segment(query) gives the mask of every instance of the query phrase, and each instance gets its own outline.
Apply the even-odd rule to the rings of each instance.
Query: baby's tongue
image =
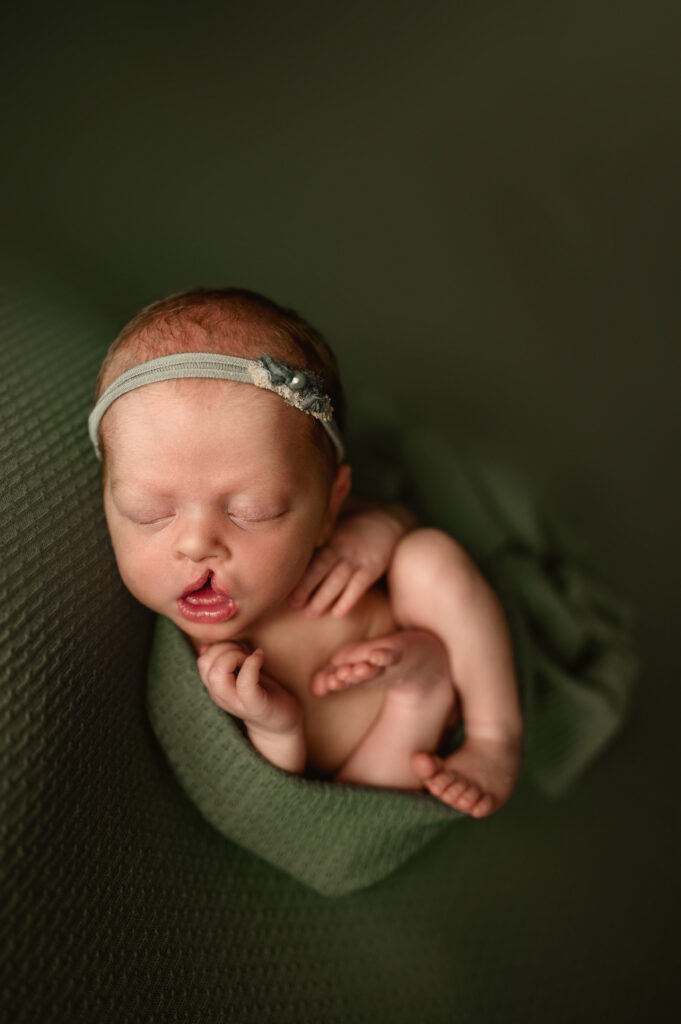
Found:
[[[212,577],[211,576],[199,590],[193,591],[191,596],[198,597],[204,597],[215,596],[215,593],[212,587]]]
[[[188,594],[185,600],[191,604],[212,604],[223,603],[229,600],[225,595],[219,594],[212,588],[212,575],[202,587]]]

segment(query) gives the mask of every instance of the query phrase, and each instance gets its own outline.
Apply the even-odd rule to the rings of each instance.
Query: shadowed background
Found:
[[[438,1007],[451,998],[452,1020],[572,1019],[662,1019],[675,998],[678,832],[670,804],[676,799],[678,694],[675,646],[679,604],[678,511],[679,253],[679,18],[677,4],[539,3],[425,3],[152,4],[34,6],[2,15],[3,143],[2,240],[17,273],[75,298],[115,330],[142,305],[184,286],[234,284],[253,288],[299,310],[327,334],[340,356],[348,392],[380,392],[401,415],[505,461],[580,535],[600,576],[637,609],[642,676],[623,735],[566,799],[553,805],[523,792],[504,815],[481,824],[483,839],[434,844],[421,862],[451,863],[451,891],[444,917],[439,892],[391,878],[395,918],[367,917],[357,903],[338,904],[336,925],[303,947],[309,956],[323,944],[327,959],[317,968],[320,986],[353,992],[345,1019],[339,997],[327,1020],[369,1019],[378,1006],[416,1015],[432,993]],[[285,956],[286,922],[274,911],[269,959]],[[313,936],[316,904],[311,898],[297,926]],[[234,990],[247,994],[263,983],[246,972]],[[507,934],[503,958],[492,937]]]

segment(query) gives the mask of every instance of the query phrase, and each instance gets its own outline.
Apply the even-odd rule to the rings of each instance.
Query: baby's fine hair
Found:
[[[199,288],[176,293],[147,306],[125,325],[108,349],[96,381],[96,400],[115,378],[132,367],[152,359],[177,353],[201,351],[249,358],[270,355],[298,369],[315,371],[321,378],[333,405],[335,419],[342,432],[346,418],[346,404],[337,360],[325,337],[293,309],[284,307],[256,292],[247,289],[228,287],[216,289]]]

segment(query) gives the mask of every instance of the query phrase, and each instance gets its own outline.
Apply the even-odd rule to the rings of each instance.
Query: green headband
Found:
[[[333,409],[330,397],[324,392],[321,377],[310,371],[297,370],[283,362],[266,355],[253,360],[217,354],[199,352],[164,356],[138,365],[124,372],[107,387],[95,405],[88,419],[89,435],[94,447],[97,458],[101,460],[98,433],[101,419],[113,402],[124,394],[139,387],[166,380],[184,378],[203,378],[222,379],[251,384],[278,393],[286,403],[317,419],[332,441],[339,462],[343,462],[344,450],[339,429],[333,418]]]

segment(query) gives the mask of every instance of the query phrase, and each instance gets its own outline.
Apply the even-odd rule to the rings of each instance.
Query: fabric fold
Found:
[[[306,779],[277,769],[253,749],[234,719],[213,703],[199,677],[195,657],[183,633],[169,620],[158,618],[148,671],[147,703],[151,725],[180,784],[208,822],[225,836],[324,895],[337,896],[366,886],[391,873],[460,814],[425,794],[390,791]]]

